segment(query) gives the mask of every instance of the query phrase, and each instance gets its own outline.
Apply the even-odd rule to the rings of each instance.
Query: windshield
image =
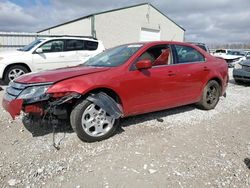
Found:
[[[89,60],[84,63],[84,65],[91,66],[110,67],[115,67],[123,64],[143,46],[142,44],[133,44],[131,45],[124,45],[109,49],[89,59]]]
[[[30,50],[37,45],[43,41],[45,40],[43,39],[38,39],[25,46],[21,49],[19,50],[22,51],[29,51]]]

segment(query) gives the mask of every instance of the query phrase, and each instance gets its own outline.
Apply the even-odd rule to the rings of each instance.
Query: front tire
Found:
[[[202,96],[200,101],[197,106],[204,110],[209,110],[214,109],[217,104],[218,103],[221,91],[221,90],[220,86],[218,82],[214,80],[210,80],[212,81],[209,81],[203,90]]]
[[[21,65],[12,65],[14,66],[10,66],[6,71],[4,77],[4,83],[7,84],[11,81],[19,77],[20,76],[29,72],[27,68]]]
[[[71,125],[73,129],[76,133],[79,138],[83,141],[90,142],[100,141],[108,138],[113,135],[116,131],[118,127],[119,123],[119,119],[114,119],[101,108],[93,103],[87,100],[83,100],[74,107],[71,113],[70,118]]]

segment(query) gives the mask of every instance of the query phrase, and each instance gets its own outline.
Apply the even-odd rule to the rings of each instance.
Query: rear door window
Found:
[[[71,40],[66,40],[65,51],[75,51],[82,50],[86,50],[85,45],[85,44],[84,40],[80,40],[70,39]]]
[[[90,51],[95,50],[98,48],[98,42],[92,41],[86,41],[85,40],[86,50],[92,50]]]
[[[176,53],[177,64],[186,63],[203,62],[205,62],[205,57],[199,52],[195,49],[189,46],[175,45]]]

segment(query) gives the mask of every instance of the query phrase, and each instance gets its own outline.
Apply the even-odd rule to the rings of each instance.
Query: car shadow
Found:
[[[133,116],[122,119],[121,126],[122,127],[126,127],[130,126],[134,124],[142,123],[147,121],[156,120],[161,123],[165,122],[164,121],[163,118],[167,116],[175,115],[176,114],[180,114],[186,112],[191,111],[197,108],[196,107],[194,104],[190,104],[192,105],[189,105],[173,108],[165,110],[154,112],[144,114],[140,115]]]
[[[250,171],[250,158],[245,158],[244,161],[245,164]]]
[[[37,137],[42,136],[53,133],[53,132],[58,133],[72,133],[74,132],[69,122],[68,121],[62,122],[55,127],[54,127],[48,122],[42,122],[39,120],[36,121],[36,120],[31,121],[29,120],[25,117],[23,117],[22,122],[27,131],[28,131],[31,133],[33,137]]]
[[[196,109],[196,105],[187,105],[185,106],[179,107],[166,110],[139,115],[128,117],[121,120],[121,125],[117,132],[117,134],[124,132],[124,127],[132,126],[136,124],[141,123],[152,120],[155,120],[159,122],[159,123],[163,123],[164,122],[163,118],[167,116],[169,116],[182,113]],[[41,123],[41,122],[35,120],[31,121],[24,117],[22,120],[24,127],[31,133],[33,137],[37,137],[42,136],[53,133],[53,131],[56,133],[72,133],[74,132],[69,122],[65,121],[61,123],[56,127],[53,130],[53,126],[48,122]]]
[[[7,86],[2,82],[4,81],[0,80],[0,91],[4,90],[3,86]]]
[[[6,85],[1,79],[0,81],[0,85],[2,86],[6,86]]]

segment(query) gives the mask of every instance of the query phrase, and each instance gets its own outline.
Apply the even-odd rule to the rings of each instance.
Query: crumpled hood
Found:
[[[102,72],[107,70],[111,68],[105,67],[100,67],[80,66],[76,66],[74,67],[70,67],[52,70],[45,71],[36,73],[30,73],[22,76],[16,79],[15,82],[28,84],[43,83],[48,82],[52,82],[52,83],[60,81],[66,79],[83,75],[85,75],[93,73]]]
[[[241,62],[240,63],[240,64],[246,66],[250,66],[250,60],[249,59]]]

